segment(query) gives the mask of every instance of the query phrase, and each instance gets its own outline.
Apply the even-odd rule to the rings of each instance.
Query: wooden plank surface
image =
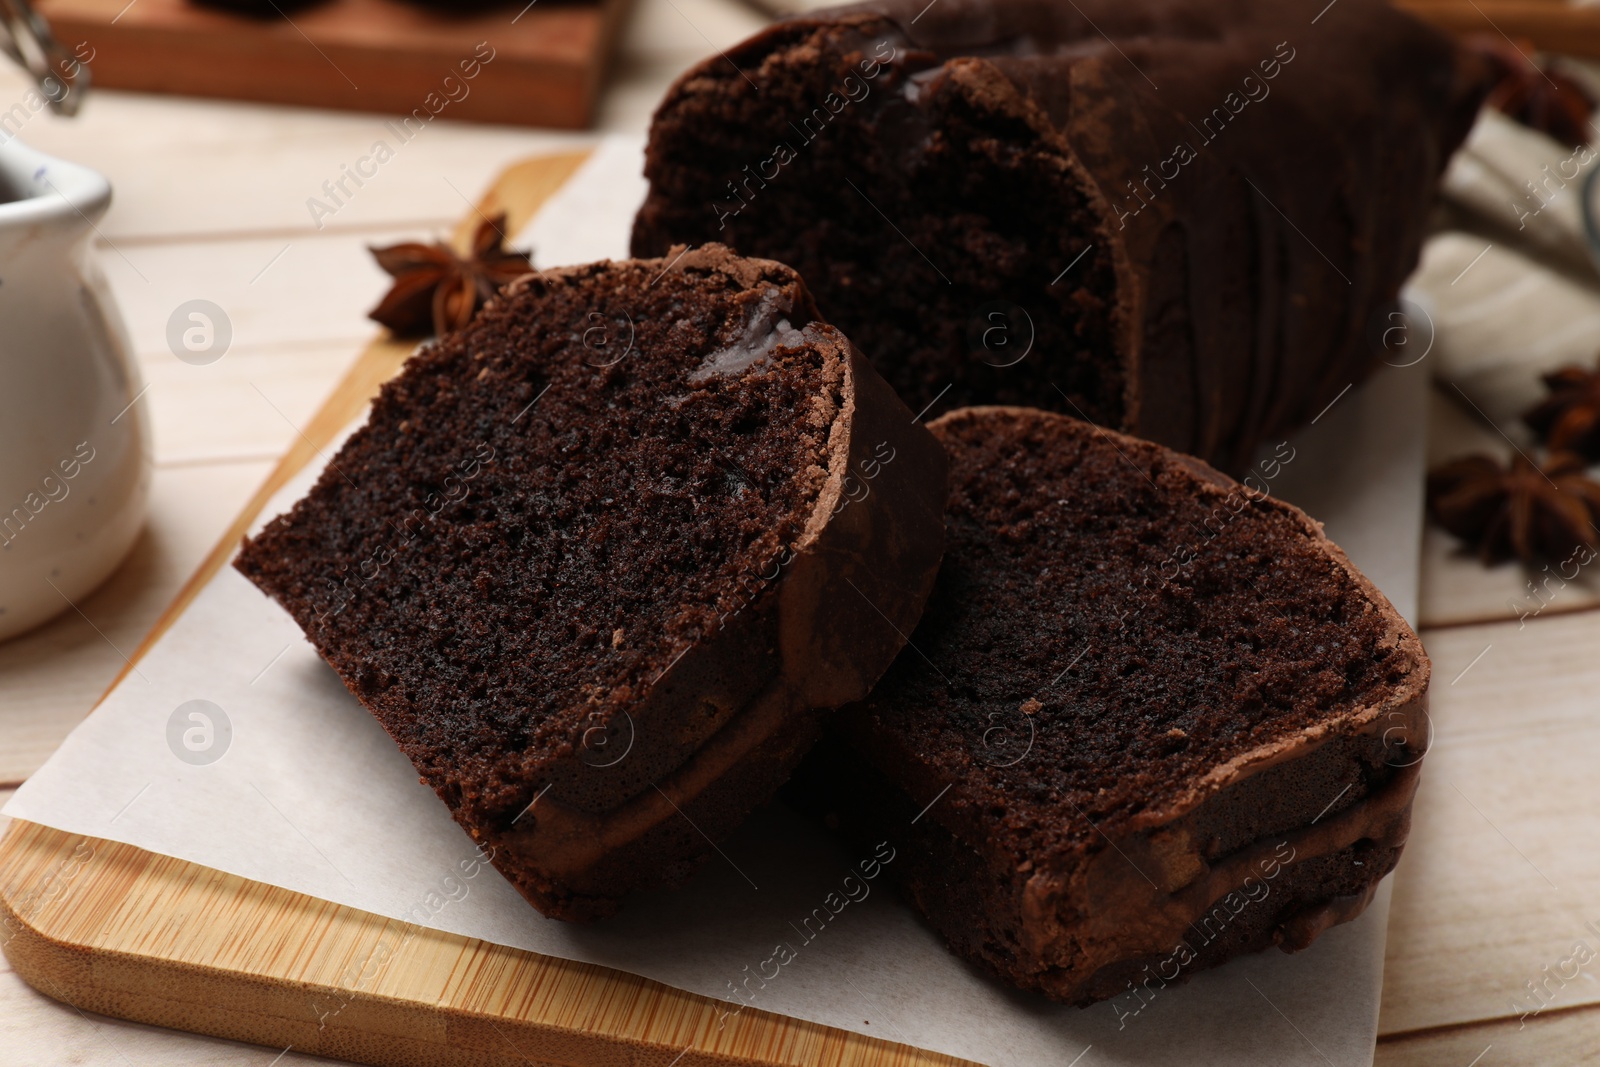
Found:
[[[1393,1039],[1380,1039],[1375,1067],[1505,1067],[1512,1064],[1534,1067],[1578,1067],[1594,1063],[1595,1050],[1600,1047],[1600,1010],[1585,1009],[1540,1016],[1525,1025],[1513,1020],[1451,1028]]]
[[[390,149],[398,150],[438,115],[478,121],[575,128],[589,126],[628,0],[574,0],[566,3],[439,6],[395,0],[324,0],[280,18],[264,18],[213,9],[184,0],[38,0],[39,11],[90,66],[95,85],[107,87],[415,116],[414,129],[389,133]]]
[[[1600,805],[1595,804],[1595,753],[1600,750],[1600,725],[1594,694],[1600,690],[1600,611],[1531,620],[1429,631],[1423,635],[1435,668],[1430,710],[1434,734],[1415,808],[1411,839],[1395,880],[1380,1031],[1384,1035],[1427,1032],[1519,1016],[1512,1002],[1553,1010],[1600,1004],[1600,933],[1587,924],[1600,920],[1594,897],[1600,862],[1592,843],[1600,837]],[[1588,966],[1563,965],[1581,940],[1596,956]],[[1526,988],[1567,971],[1536,1003]]]

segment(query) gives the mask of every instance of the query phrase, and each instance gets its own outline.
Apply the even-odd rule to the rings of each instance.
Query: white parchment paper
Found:
[[[808,941],[796,929],[865,857],[847,854],[811,824],[777,806],[757,814],[681,891],[640,895],[615,919],[586,929],[544,919],[489,867],[473,863],[475,847],[372,718],[356,703],[280,609],[227,567],[122,683],[9,802],[4,814],[76,833],[112,839],[371,912],[523,949],[611,966],[736,1004],[730,990],[789,943],[795,956],[753,994],[753,1006],[1002,1067],[1266,1063],[1347,1066],[1371,1064],[1381,982],[1388,885],[1360,920],[1329,932],[1311,949],[1294,957],[1272,952],[1234,962],[1144,1000],[1129,998],[1080,1011],[1007,989],[952,957],[880,877]],[[1341,398],[1292,443],[1294,458],[1271,483],[1272,491],[1308,509],[1409,618],[1417,601],[1426,364],[1385,373]],[[527,232],[541,266],[625,254],[628,222],[643,191],[637,139],[607,140]],[[199,699],[221,710],[199,755],[184,745],[184,731],[199,728],[182,708]],[[267,508],[267,517],[287,508],[315,476],[309,470]]]

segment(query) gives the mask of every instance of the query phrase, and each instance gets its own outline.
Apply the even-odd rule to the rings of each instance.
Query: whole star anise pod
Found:
[[[1469,39],[1468,46],[1488,63],[1494,79],[1486,103],[1526,126],[1543,132],[1568,146],[1587,145],[1593,132],[1589,121],[1596,102],[1580,82],[1544,64],[1537,63],[1529,58],[1533,51],[1531,42],[1511,43],[1502,37],[1485,35]]]
[[[1428,472],[1427,497],[1429,514],[1447,531],[1474,545],[1486,565],[1515,557],[1525,561],[1566,559],[1580,546],[1600,547],[1600,484],[1586,477],[1586,460],[1572,453],[1555,453],[1539,466],[1518,453],[1506,468],[1485,455],[1473,455],[1451,461]]]
[[[1595,370],[1588,370],[1576,365],[1566,366],[1541,377],[1551,394],[1523,415],[1526,424],[1535,431],[1552,451],[1573,451],[1592,459],[1600,458],[1600,363]]]
[[[392,288],[368,315],[400,336],[416,336],[431,332],[440,335],[465,326],[479,307],[497,292],[500,287],[533,269],[529,253],[503,248],[506,215],[500,214],[481,223],[475,235],[471,253],[464,258],[443,242],[428,244],[409,242],[370,250],[381,267],[395,279]]]

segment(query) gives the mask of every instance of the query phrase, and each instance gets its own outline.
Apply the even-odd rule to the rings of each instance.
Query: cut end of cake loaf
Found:
[[[1389,603],[1301,511],[1238,484],[1191,457],[1061,416],[1013,407],[958,410],[930,425],[951,456],[946,561],[912,645],[865,701],[844,710],[799,775],[798,791],[848,828],[905,845],[898,868],[908,895],[958,952],[1009,982],[1078,1004],[1151,992],[1245,951],[1305,948],[1326,926],[1355,917],[1400,855],[1427,734],[1424,706],[1430,667],[1419,641]]]
[[[468,327],[415,354],[303,500],[247,542],[234,565],[284,607],[503,872],[546,914],[578,920],[607,914],[629,890],[680,881],[711,846],[768,796],[814,739],[821,710],[866,695],[917,619],[940,558],[944,460],[937,445],[839,332],[824,322],[794,271],[713,245],[652,260],[605,262],[532,274],[507,287]]]
[[[894,21],[858,12],[820,25],[810,18],[780,24],[742,47],[737,70],[720,61],[705,64],[676,85],[656,114],[645,167],[652,189],[634,224],[634,253],[657,254],[689,233],[787,262],[806,278],[828,310],[911,406],[919,410],[948,389],[947,404],[984,400],[1054,407],[1070,402],[1098,421],[1121,426],[1127,409],[1125,318],[1129,310],[1117,293],[1114,236],[1103,227],[1104,207],[1092,183],[1040,108],[1030,103],[988,64],[975,61],[945,69],[932,53],[916,48]]]

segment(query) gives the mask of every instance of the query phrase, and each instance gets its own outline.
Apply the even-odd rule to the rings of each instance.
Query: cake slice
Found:
[[[582,921],[609,913],[628,890],[675,882],[780,785],[815,738],[822,710],[865,696],[919,618],[942,552],[943,451],[840,332],[820,320],[808,291],[790,269],[711,246],[655,260],[601,263],[529,275],[507,287],[470,325],[413,356],[305,498],[247,542],[234,565],[283,606],[498,867],[545,915]]]
[[[895,871],[912,901],[958,953],[1007,981],[1077,1005],[1115,997],[1119,1014],[1137,1011],[1164,987],[1245,951],[1305,948],[1327,927],[1358,915],[1403,848],[1427,734],[1425,703],[1430,667],[1418,639],[1387,601],[1307,516],[1184,455],[1060,415],[1013,407],[956,410],[929,426],[951,456],[945,563],[921,623],[887,675],[865,701],[841,711],[797,777],[797,789],[850,833],[896,847]]]
[[[1437,177],[1469,128],[1482,93],[1475,69],[1441,34],[1380,0],[1343,0],[1322,13],[1274,0],[873,0],[783,20],[691,69],[670,89],[653,120],[645,165],[651,188],[634,224],[634,254],[658,255],[673,243],[712,240],[793,265],[813,288],[823,312],[861,346],[910,406],[1018,403],[1078,415],[1241,470],[1261,443],[1305,422],[1382,361],[1399,287],[1416,264]]]

